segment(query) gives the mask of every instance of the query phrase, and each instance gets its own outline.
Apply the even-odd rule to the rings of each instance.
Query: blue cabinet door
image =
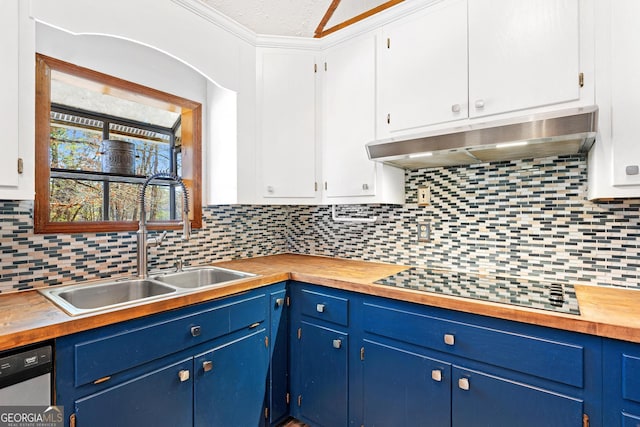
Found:
[[[314,427],[339,427],[348,425],[348,334],[326,327],[304,321],[298,323],[300,330],[298,342],[298,359],[295,363],[299,382],[298,413],[300,418]]]
[[[451,368],[450,364],[407,351],[395,346],[388,345],[365,339],[363,345],[364,350],[363,371],[363,391],[364,425],[368,427],[394,427],[399,426],[432,427],[447,427],[451,425],[451,402],[450,398],[451,376]]]
[[[640,344],[608,339],[604,341],[604,364],[605,369],[604,382],[604,420],[603,425],[609,427],[623,426],[628,427],[640,427]]]
[[[579,427],[583,425],[583,400],[574,398],[540,388],[481,372],[453,366],[452,403],[452,427],[471,427],[475,426],[498,427]]]
[[[264,425],[264,408],[263,404],[265,400],[268,368],[268,352],[265,339],[267,335],[266,329],[262,328],[253,332],[194,357],[194,373],[195,377],[194,392],[194,426],[199,427],[256,426]]]
[[[271,425],[275,425],[286,418],[289,412],[289,405],[287,400],[288,386],[288,366],[289,362],[288,351],[289,347],[288,336],[288,310],[286,302],[286,290],[285,289],[271,293],[270,301],[271,313],[271,332],[269,380],[269,391],[270,403],[269,420]]]
[[[132,379],[123,383],[80,399],[75,402],[76,425],[80,427],[138,427],[143,426],[166,427],[189,427],[193,425],[192,410],[193,383],[192,378],[193,364],[192,357]]]

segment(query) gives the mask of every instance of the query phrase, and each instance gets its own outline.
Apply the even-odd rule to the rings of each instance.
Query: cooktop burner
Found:
[[[377,284],[474,299],[578,315],[580,314],[577,299],[573,285],[566,283],[552,283],[529,279],[520,279],[503,276],[493,276],[434,269],[428,269],[415,267],[374,282]]]

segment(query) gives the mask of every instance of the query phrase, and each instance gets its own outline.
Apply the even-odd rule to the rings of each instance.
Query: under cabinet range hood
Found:
[[[367,143],[366,148],[370,159],[408,169],[464,165],[479,163],[574,154],[588,152],[596,139],[598,106],[591,106],[496,121],[471,124],[409,137],[395,138]]]

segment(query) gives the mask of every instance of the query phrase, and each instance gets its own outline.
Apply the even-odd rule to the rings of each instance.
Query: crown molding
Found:
[[[176,4],[186,9],[228,32],[238,37],[244,41],[256,47],[270,48],[297,49],[316,51],[320,51],[362,34],[379,29],[382,26],[445,0],[419,0],[405,1],[374,15],[322,38],[301,37],[266,35],[258,34],[199,0],[171,0]]]
[[[251,45],[255,45],[257,35],[251,30],[225,15],[221,13],[199,0],[171,0],[176,4],[186,9],[199,16],[220,28],[238,37],[242,40],[251,44]]]

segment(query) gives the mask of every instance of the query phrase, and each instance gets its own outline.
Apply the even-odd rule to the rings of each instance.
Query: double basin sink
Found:
[[[201,267],[170,273],[153,275],[147,279],[128,279],[75,285],[41,290],[39,291],[71,316],[94,312],[111,310],[117,308],[139,305],[149,302],[199,290],[223,286],[236,281],[257,276],[253,274],[217,267]]]

